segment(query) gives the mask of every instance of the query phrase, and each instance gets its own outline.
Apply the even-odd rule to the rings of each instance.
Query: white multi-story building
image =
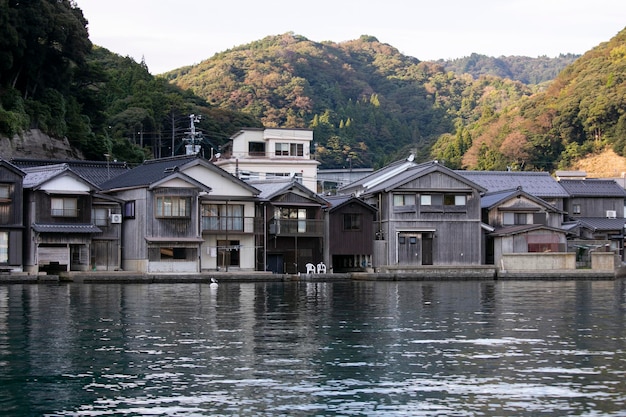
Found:
[[[320,163],[312,158],[310,150],[313,137],[313,131],[309,129],[273,128],[245,128],[233,135],[228,143],[214,161],[215,165],[243,180],[269,180],[277,178],[292,177],[312,191],[317,193],[317,167]]]

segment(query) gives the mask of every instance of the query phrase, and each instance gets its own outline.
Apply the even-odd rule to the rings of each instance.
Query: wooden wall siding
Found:
[[[198,199],[197,201],[198,190],[187,188],[160,188],[153,191],[148,197],[146,201],[146,207],[148,219],[148,225],[147,236],[156,237],[195,237],[199,235],[198,229],[199,223],[197,216],[198,214]],[[186,218],[156,218],[156,196],[165,196],[190,197],[190,216]]]
[[[448,265],[481,264],[481,235],[480,222],[469,220],[448,221],[442,222],[429,222],[425,221],[415,222],[395,222],[391,224],[386,235],[389,247],[389,257],[387,261],[389,265],[395,264],[398,247],[397,233],[411,231],[434,231],[432,243],[432,260],[434,265]]]
[[[474,190],[465,183],[451,176],[441,172],[432,172],[433,173],[417,178],[398,187],[396,191],[408,190],[454,192],[471,192]]]
[[[23,261],[23,247],[22,243],[23,239],[23,230],[10,230],[9,232],[8,265],[22,265]]]
[[[122,217],[121,236],[122,240],[121,245],[122,259],[127,260],[147,259],[147,245],[145,237],[148,236],[147,231],[146,198],[148,193],[145,188],[134,189],[117,192],[115,196],[127,202],[135,202],[135,218]]]
[[[350,204],[332,212],[329,217],[329,251],[330,255],[346,255],[365,254],[369,255],[373,253],[374,227],[375,217],[371,210],[359,204]],[[359,214],[361,217],[361,230],[355,231],[344,231],[344,214]]]
[[[91,211],[92,197],[88,195],[80,195],[76,196],[68,195],[52,195],[42,192],[37,192],[34,194],[35,206],[35,210],[33,219],[34,223],[47,224],[86,224],[91,223]],[[77,198],[77,204],[78,212],[76,217],[64,217],[52,216],[51,207],[51,198]]]
[[[94,240],[91,245],[91,265],[97,270],[114,270],[120,266],[119,258],[119,242],[116,240]]]
[[[570,216],[579,217],[606,217],[606,210],[612,210],[616,211],[616,218],[624,218],[624,198],[572,198],[567,201],[565,205],[565,211],[567,211]],[[580,213],[574,215],[573,208],[575,204],[580,204]]]
[[[21,226],[23,222],[23,199],[24,197],[22,183],[22,177],[14,173],[7,169],[0,168],[0,184],[7,184],[11,185],[11,191],[10,202],[0,204],[0,224],[5,225],[12,225]]]

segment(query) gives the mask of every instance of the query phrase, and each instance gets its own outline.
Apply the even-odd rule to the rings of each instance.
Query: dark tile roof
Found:
[[[601,179],[592,179],[570,180],[563,179],[559,182],[564,189],[568,192],[571,197],[615,197],[622,198],[626,197],[626,190],[613,180]]]
[[[534,196],[542,198],[567,198],[569,195],[565,190],[549,173],[541,172],[488,171],[470,171],[458,170],[457,173],[466,178],[482,186],[490,192],[494,192],[514,189],[520,187],[526,192]]]
[[[599,217],[595,218],[587,217],[580,218],[576,218],[575,221],[577,224],[581,226],[591,230],[608,231],[619,231],[621,234],[624,230],[624,226],[626,223],[626,219],[622,218],[605,218]]]
[[[537,230],[550,230],[550,231],[566,233],[566,230],[556,228],[544,225],[538,224],[530,224],[526,225],[518,225],[502,227],[495,229],[489,236],[507,236],[525,233]]]
[[[57,165],[64,164],[68,166],[72,171],[88,181],[98,186],[111,179],[126,172],[131,168],[124,162],[108,161],[94,161],[72,160],[50,160],[19,158],[14,158],[12,161],[13,164],[22,169],[26,168]]]
[[[164,178],[175,172],[182,166],[198,158],[196,155],[186,155],[182,156],[177,156],[146,161],[142,164],[101,184],[102,190],[147,186]]]
[[[33,224],[32,228],[35,232],[52,233],[99,233],[103,231],[96,226],[92,224]]]

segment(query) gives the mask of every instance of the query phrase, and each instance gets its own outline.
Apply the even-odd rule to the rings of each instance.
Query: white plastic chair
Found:
[[[325,264],[322,262],[320,262],[317,266],[317,273],[321,274],[325,274],[327,269]]]
[[[310,263],[307,263],[306,266],[306,272],[307,276],[309,274],[316,273],[316,269],[314,264]]]

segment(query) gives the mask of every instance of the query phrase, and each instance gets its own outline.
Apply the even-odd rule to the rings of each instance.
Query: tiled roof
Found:
[[[248,183],[256,188],[260,191],[259,198],[264,199],[270,199],[274,196],[279,194],[287,190],[291,186],[293,181],[290,179],[280,179],[278,180],[254,181],[248,181]]]
[[[92,224],[33,224],[32,228],[35,232],[54,233],[99,233],[103,231],[96,226]]]
[[[619,185],[614,180],[600,179],[568,180],[564,179],[560,181],[561,186],[568,192],[571,197],[615,197],[622,198],[626,197],[626,190]]]
[[[521,172],[499,171],[470,171],[458,170],[457,173],[466,178],[480,185],[488,190],[488,192],[494,192],[513,189],[520,187],[526,192],[534,196],[542,198],[567,198],[569,195],[564,189],[549,173],[541,172]]]
[[[271,200],[276,197],[287,192],[293,188],[297,189],[302,193],[306,195],[308,199],[313,200],[322,205],[327,205],[328,203],[324,198],[314,193],[298,182],[291,179],[265,180],[258,180],[248,181],[248,183],[260,191],[259,198],[266,200]]]
[[[57,165],[40,166],[36,167],[22,168],[22,170],[27,174],[24,178],[23,185],[24,188],[31,188],[36,187],[44,183],[50,179],[62,173],[70,170],[68,164],[55,164]]]
[[[198,158],[196,155],[185,155],[146,161],[142,164],[112,179],[101,184],[102,189],[114,189],[147,186],[168,176],[177,170],[182,166]]]
[[[486,194],[481,197],[481,208],[487,208],[491,207],[513,195],[519,191],[517,190],[505,190],[497,192],[491,193]]]
[[[13,164],[22,169],[29,168],[65,164],[74,172],[88,181],[98,186],[103,183],[129,170],[128,165],[124,162],[109,161],[109,162],[104,161],[60,160],[48,160],[36,159],[16,158],[12,160]]]
[[[495,229],[490,235],[493,236],[507,236],[519,234],[537,230],[548,230],[557,232],[561,232],[565,233],[565,230],[539,224],[529,224],[527,225],[520,225],[508,226]]]
[[[605,218],[599,217],[595,218],[587,217],[583,217],[581,218],[576,218],[575,221],[580,225],[584,227],[592,230],[609,231],[616,231],[623,232],[626,219],[622,218]]]

